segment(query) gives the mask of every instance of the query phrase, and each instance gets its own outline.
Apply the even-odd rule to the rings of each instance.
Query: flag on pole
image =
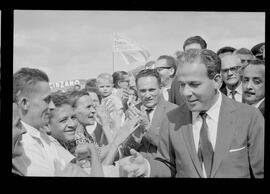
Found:
[[[119,52],[127,64],[142,63],[144,63],[148,61],[150,57],[150,56],[149,52],[145,49],[139,46],[135,43],[125,38],[123,38],[119,36],[115,36],[114,39],[114,52]]]

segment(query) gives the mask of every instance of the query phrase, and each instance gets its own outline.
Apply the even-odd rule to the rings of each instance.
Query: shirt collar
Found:
[[[242,95],[242,81],[237,88],[235,90],[238,94]],[[232,90],[230,90],[226,85],[226,88],[228,92],[226,93],[230,94]]]
[[[26,130],[29,135],[36,137],[40,139],[40,131],[26,123],[22,121],[21,122],[23,126]]]
[[[265,100],[265,97],[258,102],[253,105],[254,106],[257,108],[259,107],[261,103]]]
[[[218,98],[214,105],[213,104],[207,112],[206,110],[207,115],[212,119],[217,122],[218,122],[218,120],[219,114],[217,114],[219,111],[221,106],[222,96],[221,92],[218,89]],[[200,112],[192,112],[192,116],[193,120],[196,120],[198,117]]]

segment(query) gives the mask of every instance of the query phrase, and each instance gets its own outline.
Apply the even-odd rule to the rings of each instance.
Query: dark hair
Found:
[[[137,83],[139,78],[144,77],[156,77],[157,80],[159,85],[161,84],[161,79],[159,73],[158,74],[157,70],[153,69],[143,69],[145,70],[141,70],[136,76],[136,85]]]
[[[166,55],[162,55],[160,56],[159,56],[157,60],[165,59],[167,63],[167,64],[169,67],[173,67],[174,69],[175,70],[173,75],[171,76],[174,77],[175,75],[177,70],[177,66],[175,58],[171,56]]]
[[[248,54],[253,56],[253,54],[249,49],[245,48],[241,48],[236,50],[235,49],[234,54],[242,54],[247,55]]]
[[[200,44],[202,49],[206,49],[207,48],[207,44],[205,40],[200,36],[194,36],[190,37],[184,41],[183,47],[184,51],[186,46],[191,44],[196,43]]]
[[[81,97],[86,95],[89,96],[88,92],[84,90],[72,90],[67,92],[66,91],[67,96],[71,102],[73,107],[77,107],[77,102],[79,99]]]
[[[86,81],[85,88],[92,87],[96,87],[96,79],[94,78],[90,79],[89,79]]]
[[[63,105],[64,104],[68,104],[72,106],[72,102],[71,101],[68,97],[67,94],[61,91],[57,91],[52,93],[51,94],[51,98],[55,106],[55,107],[59,107]]]
[[[265,47],[265,43],[263,42],[264,43],[260,43],[256,45],[251,48],[251,53],[252,51],[253,55],[257,57],[257,58],[262,60],[263,58],[263,50]]]
[[[204,64],[207,70],[207,74],[209,78],[209,79],[213,79],[215,76],[215,75],[220,73],[221,67],[221,61],[220,59],[214,51],[207,49],[190,49],[186,51],[185,51],[183,55],[179,60],[182,60],[178,63],[192,63],[199,59],[202,64]]]
[[[225,47],[220,48],[217,52],[218,57],[219,55],[224,53],[229,52],[233,53],[233,52],[237,49],[229,46],[225,46]]]
[[[117,71],[112,74],[114,87],[116,88],[120,88],[119,84],[118,86],[118,81],[120,81],[124,80],[124,76],[128,76],[129,74],[125,71]]]
[[[255,59],[250,61],[249,65],[265,65],[265,61],[257,58]],[[248,66],[248,65],[247,64],[247,66]]]
[[[29,92],[29,87],[34,85],[38,82],[49,82],[49,79],[46,73],[38,69],[30,68],[22,68],[16,72],[13,76],[13,102],[16,102],[18,97],[21,93]]]

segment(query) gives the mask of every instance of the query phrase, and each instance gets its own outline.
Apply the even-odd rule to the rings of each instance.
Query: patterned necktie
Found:
[[[200,132],[200,136],[198,152],[198,157],[201,164],[201,166],[203,162],[206,171],[207,177],[210,177],[212,166],[214,152],[212,147],[211,143],[208,138],[208,127],[206,122],[206,118],[207,114],[203,112],[204,113],[200,113],[201,118],[202,116],[203,123],[202,121],[202,126]]]
[[[232,99],[235,100],[235,94],[238,93],[234,90],[232,90],[231,93],[232,95]]]

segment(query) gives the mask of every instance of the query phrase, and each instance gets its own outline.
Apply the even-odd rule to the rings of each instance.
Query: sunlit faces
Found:
[[[188,107],[191,111],[207,111],[216,101],[218,97],[217,95],[217,91],[220,85],[221,79],[220,75],[218,73],[215,77],[215,79],[209,79],[207,72],[206,66],[198,61],[190,64],[189,63],[179,64],[178,80],[180,83],[180,93],[183,94],[185,100]]]
[[[78,123],[77,118],[76,120],[76,115],[71,105],[67,104],[63,104],[62,106],[58,107],[53,111],[52,112],[52,116],[50,120],[49,125],[51,131],[51,135],[56,139],[66,143],[70,141],[73,141],[75,136],[75,131],[77,127]]]
[[[94,115],[96,112],[95,110],[93,101],[90,96],[86,95],[84,95],[79,98],[76,103],[76,107],[74,109],[75,112],[78,120],[83,126],[92,125],[95,123]]]
[[[124,75],[122,80],[119,80],[118,83],[119,87],[122,88],[128,88],[129,87],[130,79],[128,75]]]
[[[91,97],[92,100],[95,107],[99,105],[100,103],[99,99],[96,93],[94,92],[88,92],[90,97]]]
[[[226,55],[221,58],[221,72],[222,78],[226,85],[229,89],[234,88],[240,84],[241,82],[240,78],[241,74],[241,67],[242,67],[241,63],[240,58],[235,55]]]
[[[201,45],[198,43],[191,43],[193,44],[189,44],[185,46],[184,51],[186,51],[190,49],[202,49]]]
[[[113,87],[113,83],[109,80],[105,79],[99,79],[97,83],[97,86],[100,93],[103,98],[104,96],[104,98],[112,94]]]
[[[156,77],[150,76],[146,77],[142,77],[137,80],[137,85],[138,95],[141,100],[143,105],[148,108],[152,108],[155,107],[158,102],[159,102],[161,93],[160,88],[160,86]]]
[[[171,78],[171,77],[174,73],[174,68],[167,65],[167,60],[165,59],[159,59],[161,60],[157,60],[156,65],[156,67],[155,67],[159,74],[161,78],[161,82],[163,86],[166,86],[169,81]]]
[[[31,126],[32,126],[38,129],[48,124],[49,120],[50,112],[51,109],[52,111],[55,107],[52,101],[51,102],[49,82],[37,82],[35,85],[31,86],[31,90],[30,88],[27,96],[29,97],[22,97],[21,102],[24,107],[26,107],[27,111],[27,120]]]
[[[254,65],[250,64],[244,69],[243,74],[242,86],[243,88],[243,95],[244,101],[251,105],[256,103],[260,101],[261,99],[265,97],[265,65]]]

